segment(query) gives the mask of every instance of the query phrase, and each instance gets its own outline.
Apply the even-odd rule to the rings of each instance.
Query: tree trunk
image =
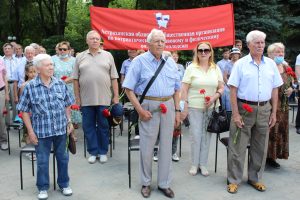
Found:
[[[110,0],[94,0],[92,1],[94,6],[101,7],[108,7]]]

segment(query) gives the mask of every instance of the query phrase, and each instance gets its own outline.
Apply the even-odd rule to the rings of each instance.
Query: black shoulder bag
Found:
[[[141,105],[143,101],[147,92],[160,72],[168,58],[167,56],[164,61],[164,59],[162,59],[162,61],[155,73],[148,83],[139,100],[139,102]],[[136,124],[138,122],[139,116],[135,108],[129,115],[130,115],[130,121],[133,123],[131,124]]]
[[[208,123],[207,128],[207,132],[216,133],[222,133],[228,131],[229,131],[230,123],[228,119],[226,111],[222,106],[222,104],[221,97],[219,98],[220,102],[219,112],[217,112],[215,107],[216,105],[216,101],[214,104],[213,110]]]

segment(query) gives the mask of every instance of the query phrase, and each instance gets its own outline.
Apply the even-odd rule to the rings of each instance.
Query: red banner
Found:
[[[234,44],[234,25],[233,4],[227,4],[223,5],[196,9],[174,10],[136,10],[114,9],[90,6],[90,10],[91,24],[92,28],[99,32],[104,41],[104,49],[147,49],[146,37],[153,28],[161,29],[166,35],[166,50],[191,50],[201,41],[208,41],[212,43],[213,47],[229,46]]]

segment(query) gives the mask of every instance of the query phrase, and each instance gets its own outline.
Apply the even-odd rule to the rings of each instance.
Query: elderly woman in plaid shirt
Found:
[[[75,101],[64,82],[53,77],[53,63],[50,56],[46,54],[40,54],[33,58],[33,63],[38,72],[38,76],[32,80],[26,85],[22,94],[21,95],[19,104],[17,105],[17,109],[23,113],[23,119],[28,131],[30,142],[35,145],[37,160],[37,182],[36,184],[39,191],[38,199],[47,199],[48,197],[47,191],[49,188],[49,159],[52,143],[57,161],[58,175],[57,182],[64,196],[72,195],[72,190],[69,186],[68,166],[69,156],[66,149],[67,133],[69,134],[73,129],[73,128],[70,118],[70,105]]]

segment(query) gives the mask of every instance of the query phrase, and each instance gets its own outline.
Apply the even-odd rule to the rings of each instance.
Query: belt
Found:
[[[0,92],[1,91],[5,89],[5,86],[4,86],[0,88]]]
[[[143,98],[147,100],[162,101],[167,101],[173,97],[174,96],[160,97],[156,97],[146,96]]]
[[[11,84],[15,82],[13,80],[9,80],[8,83]]]
[[[269,102],[269,101],[256,102],[252,101],[245,100],[241,99],[238,98],[238,101],[251,105],[263,106]]]

